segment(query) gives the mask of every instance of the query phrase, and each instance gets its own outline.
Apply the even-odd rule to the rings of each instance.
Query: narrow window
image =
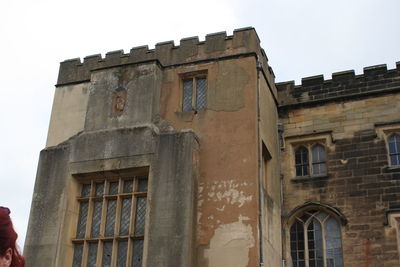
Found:
[[[197,91],[196,100],[196,109],[204,109],[206,108],[207,96],[207,80],[204,78],[196,78],[196,93]]]
[[[323,247],[322,228],[320,223],[317,219],[313,218],[311,222],[309,224],[307,229],[308,247],[308,252],[310,264],[310,266],[323,266]]]
[[[294,267],[296,267],[305,266],[304,245],[304,228],[302,222],[296,220],[296,221],[292,226],[290,230],[290,235],[291,255]]]
[[[326,235],[326,254],[327,266],[343,266],[343,261],[341,253],[342,253],[341,242],[341,238],[340,229],[339,225],[336,220],[331,217],[326,221],[325,225],[326,229],[325,231]]]
[[[188,111],[192,110],[193,88],[194,88],[193,83],[193,79],[183,80],[183,111]]]
[[[390,165],[393,166],[400,166],[400,135],[394,134],[390,136],[388,140],[389,149]]]
[[[306,147],[300,146],[300,147],[296,149],[295,156],[295,162],[296,172],[296,176],[305,176],[309,175],[309,170],[308,151]]]
[[[315,175],[325,174],[326,172],[326,161],[325,150],[324,146],[317,144],[319,145],[315,145],[312,149],[312,174]]]
[[[123,267],[128,266],[142,266],[143,243],[144,239],[147,196],[147,176],[141,177],[120,178],[109,180],[93,180],[82,184],[81,194],[77,199],[80,205],[76,233],[75,237],[72,241],[74,245],[73,267],[92,266],[119,266]]]
[[[306,212],[299,217],[296,217],[295,221],[290,228],[290,248],[293,267],[343,267],[343,261],[340,226],[336,219],[324,212],[316,210],[311,210]]]
[[[184,111],[197,110],[206,109],[207,105],[207,80],[205,76],[194,76],[194,77],[183,79],[183,91],[182,110]]]

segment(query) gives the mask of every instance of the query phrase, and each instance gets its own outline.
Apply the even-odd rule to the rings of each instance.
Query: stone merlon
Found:
[[[90,80],[91,71],[104,68],[115,67],[120,65],[133,64],[149,61],[157,61],[164,67],[176,65],[187,64],[207,60],[215,60],[220,58],[252,54],[257,55],[262,62],[263,68],[269,79],[273,78],[273,71],[268,65],[265,53],[260,46],[260,40],[254,28],[249,27],[234,30],[233,35],[227,37],[226,32],[219,32],[206,35],[205,41],[199,41],[198,36],[181,39],[179,46],[175,46],[173,41],[160,42],[155,45],[155,49],[149,49],[148,46],[133,47],[127,55],[123,50],[118,50],[106,53],[105,59],[99,54],[92,55],[84,58],[83,62],[78,58],[66,60],[60,63],[59,75],[58,77],[57,86],[69,84],[85,82]]]
[[[367,67],[363,68],[363,74],[355,75],[355,71],[351,70],[333,73],[331,79],[325,80],[323,75],[319,75],[310,77],[302,78],[302,85],[295,85],[294,81],[281,82],[276,84],[278,92],[279,103],[281,107],[291,107],[301,105],[315,104],[323,102],[341,100],[352,97],[364,97],[378,93],[390,93],[396,91],[400,91],[400,62],[396,62],[396,69],[392,69],[388,70],[386,64]]]

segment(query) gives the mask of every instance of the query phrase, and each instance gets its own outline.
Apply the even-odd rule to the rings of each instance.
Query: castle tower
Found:
[[[118,51],[107,53],[105,59],[98,55],[86,57],[82,62],[78,59],[68,60],[61,63],[52,112],[46,148],[41,152],[25,250],[28,266],[130,266],[167,267],[258,266],[268,254],[265,266],[279,266],[281,259],[281,246],[279,152],[277,129],[277,91],[274,84],[274,77],[254,28],[236,29],[231,37],[224,32],[207,35],[203,43],[196,37],[182,39],[178,47],[172,42],[158,43],[153,51],[144,46],[133,48],[128,55]]]
[[[341,267],[345,266],[390,267],[400,265],[400,61],[389,71],[386,65],[367,67],[358,75],[352,70],[332,74],[332,79],[326,79],[321,75],[303,78],[300,86],[291,81],[275,84],[274,75],[256,32],[252,27],[234,30],[232,37],[222,32],[207,35],[204,42],[195,37],[182,39],[177,47],[172,41],[159,43],[152,50],[145,46],[133,48],[127,55],[122,51],[108,52],[104,58],[98,55],[64,61],[60,65],[46,147],[41,151],[24,253],[29,266],[219,267]]]

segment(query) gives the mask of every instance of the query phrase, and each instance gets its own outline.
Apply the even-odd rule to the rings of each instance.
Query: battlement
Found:
[[[397,62],[395,69],[388,70],[386,64],[365,67],[362,74],[356,75],[354,70],[338,72],[332,74],[332,79],[325,80],[323,75],[308,77],[302,79],[301,85],[295,85],[295,81],[276,83],[278,91],[278,97],[280,106],[289,106],[303,104],[310,104],[336,100],[344,98],[357,97],[365,96],[371,94],[396,91],[400,91],[400,62]]]
[[[271,69],[267,67],[267,59],[260,46],[260,40],[254,28],[249,27],[234,30],[233,35],[227,36],[226,32],[219,32],[206,35],[205,41],[199,41],[198,36],[180,39],[180,46],[175,46],[174,41],[161,42],[156,44],[154,49],[149,49],[148,46],[141,46],[132,48],[127,54],[122,50],[108,52],[104,58],[99,54],[88,56],[84,58],[83,62],[78,58],[70,59],[60,63],[60,67],[57,85],[61,85],[82,82],[90,80],[90,72],[97,69],[117,66],[127,64],[131,64],[149,61],[157,61],[164,67],[182,64],[189,64],[193,62],[245,54],[254,53],[261,57],[265,68],[270,75],[273,75]]]

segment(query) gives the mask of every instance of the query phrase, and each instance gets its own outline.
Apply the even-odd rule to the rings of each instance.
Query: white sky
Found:
[[[106,52],[121,49],[127,52],[133,47],[147,44],[152,49],[157,42],[173,40],[177,46],[181,38],[197,35],[203,41],[207,33],[226,31],[230,36],[234,29],[249,26],[255,27],[275,73],[277,81],[295,80],[298,84],[302,77],[324,74],[329,79],[332,72],[354,69],[360,74],[363,67],[386,63],[390,69],[395,68],[395,62],[400,60],[400,0],[249,0],[245,1],[211,0],[196,1],[186,0],[153,1],[115,0],[111,1],[99,0],[13,0],[0,2],[0,137],[2,141],[0,157],[0,206],[10,206],[15,226],[20,236],[19,243],[22,247],[26,232],[39,152],[45,145],[59,62],[67,59],[100,53],[104,56]]]

